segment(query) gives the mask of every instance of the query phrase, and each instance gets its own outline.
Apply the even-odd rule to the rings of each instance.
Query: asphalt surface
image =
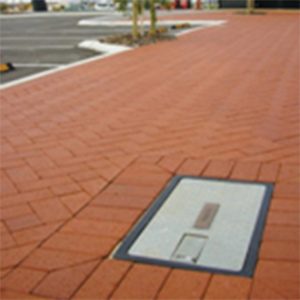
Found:
[[[100,54],[92,51],[77,48],[78,43],[86,39],[97,39],[107,35],[124,32],[129,30],[129,28],[119,28],[93,27],[77,26],[78,21],[89,16],[85,14],[75,15],[66,14],[60,15],[46,13],[44,16],[40,14],[23,17],[16,16],[6,17],[0,17],[0,24],[1,27],[0,34],[1,43],[0,50],[1,63],[11,62],[17,68],[14,71],[1,74],[0,78],[0,82],[4,83],[30,75],[62,66]],[[105,12],[90,16],[92,18],[96,16],[108,20],[118,19],[120,17],[113,13]]]

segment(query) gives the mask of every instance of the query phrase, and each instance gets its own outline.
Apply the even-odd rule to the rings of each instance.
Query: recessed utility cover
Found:
[[[117,258],[181,268],[196,269],[212,272],[229,273],[247,276],[251,276],[255,267],[258,249],[264,225],[265,218],[273,188],[272,184],[238,181],[220,180],[195,177],[178,176],[173,178],[169,184],[150,208],[142,219],[124,241],[114,256]]]

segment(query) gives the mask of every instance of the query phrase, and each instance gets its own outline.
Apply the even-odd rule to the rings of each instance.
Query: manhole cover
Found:
[[[181,268],[202,270],[212,272],[229,273],[238,275],[251,276],[254,270],[257,258],[257,253],[263,229],[267,211],[273,188],[272,184],[239,181],[219,180],[206,178],[178,176],[173,178],[169,184],[150,208],[145,215],[123,242],[115,254],[116,258]]]

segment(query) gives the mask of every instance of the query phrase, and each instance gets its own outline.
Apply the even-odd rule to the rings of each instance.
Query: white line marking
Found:
[[[86,36],[80,36],[64,37],[60,37],[52,36],[54,37],[36,36],[34,37],[30,36],[26,37],[22,36],[17,36],[13,37],[1,37],[1,40],[24,40],[28,41],[33,40],[81,40],[85,38],[86,38]],[[91,38],[89,35],[88,37]]]
[[[67,50],[73,49],[76,47],[74,46],[64,46],[56,45],[58,46],[48,45],[43,45],[41,46],[21,46],[23,47],[17,46],[8,46],[0,47],[0,50],[19,50],[21,51],[26,50],[24,51],[33,50],[49,50],[47,49],[54,50],[64,50],[69,49]]]
[[[21,68],[55,68],[64,66],[65,65],[59,64],[43,63],[13,63],[13,66]]]
[[[41,18],[62,17],[67,17],[82,16],[86,15],[87,16],[96,16],[100,17],[106,15],[121,15],[121,13],[116,11],[106,11],[104,10],[100,12],[99,11],[93,12],[68,12],[54,13],[48,12],[36,13],[38,12],[31,13],[27,13],[16,15],[2,15],[1,14],[0,19],[10,19],[29,18]]]

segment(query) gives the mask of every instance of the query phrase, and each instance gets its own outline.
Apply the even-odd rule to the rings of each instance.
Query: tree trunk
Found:
[[[247,12],[248,14],[252,14],[254,11],[254,0],[247,0]]]
[[[155,4],[155,0],[150,0],[150,26],[149,35],[151,36],[155,36],[156,34],[156,20],[157,22],[156,15]]]
[[[138,39],[139,35],[138,24],[138,0],[133,0],[132,3],[132,35],[134,40]]]
[[[143,38],[144,34],[144,9],[145,3],[144,5],[144,0],[141,0],[140,15],[141,15],[140,18],[140,27],[141,35]]]

